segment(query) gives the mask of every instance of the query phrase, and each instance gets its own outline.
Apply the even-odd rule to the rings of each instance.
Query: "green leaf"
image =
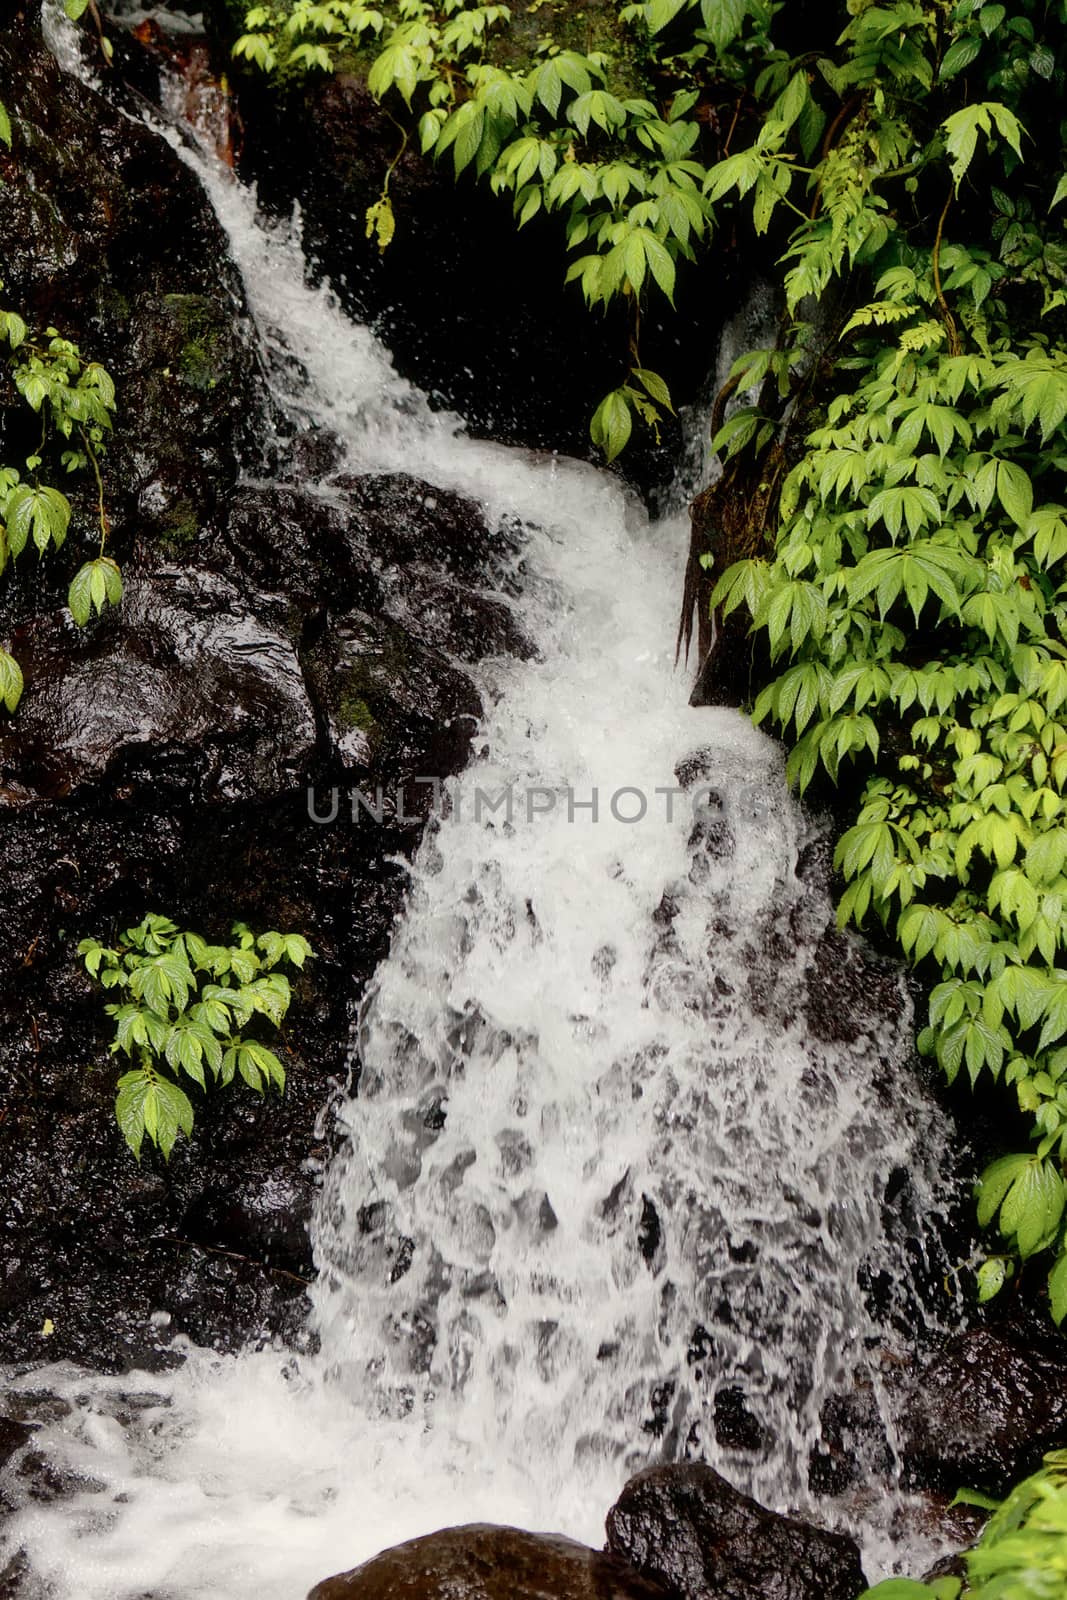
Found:
[[[284,1089],[285,1079],[284,1069],[280,1060],[272,1051],[256,1041],[245,1041],[240,1047],[241,1062],[240,1067],[242,1074],[253,1087],[259,1086],[253,1081],[253,1074],[261,1079],[263,1087],[272,1084],[280,1090]]]
[[[1019,527],[1024,527],[1029,519],[1033,508],[1033,488],[1030,478],[1024,469],[1012,461],[1002,460],[998,463],[997,476],[997,495],[1005,511]]]
[[[22,672],[15,658],[5,650],[0,649],[0,704],[4,705],[9,712],[13,713],[16,709],[23,693],[24,683]]]
[[[973,36],[957,40],[946,53],[942,61],[939,75],[943,81],[955,76],[970,66],[980,53],[981,41],[977,38]]]
[[[65,539],[71,516],[70,502],[61,492],[49,487],[34,487],[23,484],[14,489],[8,498],[6,509],[8,540],[13,556],[20,554],[31,534],[36,547],[43,554],[51,541],[59,548]]]
[[[193,1125],[193,1108],[188,1098],[178,1086],[160,1077],[151,1068],[124,1074],[119,1081],[115,1109],[120,1128],[134,1155],[139,1158],[145,1134],[160,1148],[167,1159],[180,1131],[190,1135]]]
[[[959,1505],[973,1506],[977,1508],[989,1511],[996,1511],[1000,1509],[1002,1501],[977,1490],[969,1488],[960,1488],[949,1503],[950,1508]]]
[[[728,50],[741,33],[747,13],[746,0],[701,0],[702,16],[713,46],[720,54]]]
[[[238,1040],[225,1052],[221,1076],[224,1083],[230,1082],[236,1071],[255,1092],[261,1093],[273,1082],[280,1090],[284,1085],[284,1070],[279,1060],[273,1053],[254,1041]]]
[[[634,368],[630,375],[639,381],[653,400],[672,413],[674,411],[668,386],[664,379],[655,372],[642,368]]]
[[[1051,1162],[1029,1157],[1025,1166],[1015,1178],[1001,1206],[999,1218],[1000,1231],[1007,1237],[1014,1237],[1019,1254],[1024,1260],[1049,1243],[1059,1225],[1067,1198],[1063,1179]]]
[[[1067,833],[1061,826],[1039,835],[1027,849],[1025,861],[1027,876],[1037,883],[1050,883],[1060,876],[1067,861]]]
[[[6,148],[11,149],[12,145],[12,128],[9,115],[5,106],[0,101],[0,141]]]
[[[1050,1308],[1053,1319],[1058,1325],[1062,1324],[1067,1314],[1067,1251],[1061,1250],[1049,1274],[1048,1282],[1050,1299]]]
[[[1021,159],[1021,146],[1022,126],[1012,112],[999,102],[981,102],[963,108],[947,117],[941,125],[946,135],[946,149],[951,159],[951,170],[954,185],[958,188],[975,155],[979,132],[989,136],[994,126]]]
[[[617,389],[604,397],[594,414],[590,427],[590,432],[593,443],[602,449],[609,463],[617,457],[629,440],[632,430],[632,417],[628,401],[622,389]]]
[[[1002,1257],[992,1257],[983,1262],[977,1273],[978,1303],[984,1303],[995,1297],[1003,1287],[1008,1275],[1008,1261]]]
[[[449,143],[453,144],[454,168],[457,176],[474,160],[482,139],[485,120],[484,108],[475,99],[462,104],[445,125],[438,143],[438,150],[446,149]]]
[[[1023,1171],[1031,1159],[1027,1154],[1004,1156],[990,1164],[983,1172],[976,1187],[978,1198],[977,1212],[979,1224],[984,1227],[989,1225],[1015,1180]]]
[[[307,939],[301,935],[286,935],[284,939],[284,952],[285,958],[298,968],[303,968],[307,959],[314,959],[315,953]]]
[[[87,624],[93,611],[101,613],[106,604],[117,604],[122,598],[123,588],[120,570],[114,561],[106,557],[100,557],[83,565],[72,581],[68,593],[68,606],[75,621],[80,627]]]
[[[665,27],[689,4],[691,0],[649,0],[645,8],[645,19],[650,32],[654,35]]]

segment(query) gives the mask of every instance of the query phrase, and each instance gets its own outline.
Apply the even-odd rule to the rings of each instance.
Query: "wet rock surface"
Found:
[[[640,1576],[618,1558],[588,1548],[559,1535],[534,1534],[507,1527],[476,1525],[447,1529],[389,1550],[358,1568],[317,1585],[307,1600],[442,1600],[669,1600],[666,1590]]]
[[[651,1468],[630,1481],[607,1517],[608,1549],[665,1589],[676,1600],[854,1600],[865,1585],[858,1550],[853,1540],[765,1510],[704,1464],[679,1464]]]
[[[1036,1325],[1036,1318],[970,1329],[954,1336],[916,1378],[901,1418],[902,1449],[908,1477],[919,1485],[952,1492],[963,1483],[1000,1496],[1022,1477],[1038,1469],[1043,1453],[1067,1444],[1067,1354],[1059,1337]]]
[[[477,506],[398,474],[364,479],[338,474],[344,451],[323,433],[289,434],[273,412],[221,233],[196,182],[167,144],[61,73],[26,15],[0,22],[0,73],[16,131],[0,231],[5,301],[75,337],[115,373],[120,421],[103,465],[112,544],[127,584],[122,606],[78,630],[65,609],[66,584],[99,539],[89,492],[70,480],[76,510],[66,547],[42,563],[28,557],[0,583],[0,641],[22,660],[27,688],[17,715],[0,723],[0,917],[0,1355],[9,1362],[79,1359],[99,1368],[165,1361],[175,1332],[224,1350],[272,1333],[298,1338],[311,1262],[307,1226],[328,1144],[323,1106],[348,1078],[347,1041],[362,986],[384,954],[405,883],[400,859],[418,843],[431,797],[425,790],[384,809],[380,825],[349,803],[352,789],[393,792],[419,774],[447,777],[464,763],[481,705],[467,667],[487,653],[524,647],[507,592],[516,539],[489,531]],[[75,952],[79,938],[114,934],[153,910],[217,939],[236,921],[306,933],[319,955],[299,980],[281,1047],[289,1076],[284,1100],[234,1090],[202,1109],[192,1141],[180,1141],[168,1165],[150,1151],[135,1163],[114,1122],[110,1021]],[[0,397],[5,452],[22,450],[23,409]]]
[[[2,301],[39,327],[54,325],[110,370],[119,389],[120,419],[108,458],[107,489],[118,554],[124,554],[132,530],[188,541],[234,480],[240,455],[270,412],[236,272],[229,261],[224,238],[194,176],[147,126],[63,75],[28,14],[31,7],[0,19],[0,70],[13,122],[13,146],[0,160],[5,202],[0,215],[0,259],[3,263]],[[36,441],[31,414],[5,412],[4,444],[15,453],[27,453]],[[70,536],[91,544],[92,523],[88,514]],[[89,509],[93,493],[72,481],[71,487]],[[27,452],[17,451],[24,434]]]

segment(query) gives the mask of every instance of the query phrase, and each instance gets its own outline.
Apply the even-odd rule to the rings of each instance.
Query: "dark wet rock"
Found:
[[[475,1525],[443,1530],[387,1551],[352,1571],[326,1580],[312,1590],[307,1600],[668,1600],[663,1588],[641,1577],[616,1557],[590,1549],[560,1535],[530,1533],[507,1527]]]
[[[765,1454],[772,1442],[771,1437],[748,1405],[743,1390],[736,1386],[728,1386],[716,1392],[714,1404],[714,1425],[716,1441],[723,1449],[753,1454]]]
[[[849,1391],[830,1396],[822,1408],[820,1439],[809,1455],[809,1486],[816,1494],[839,1495],[872,1479],[884,1479],[892,1475],[893,1455],[886,1433],[886,1425],[877,1393],[869,1383]]]
[[[389,813],[426,814],[433,795],[432,783],[417,785],[417,778],[433,779],[462,766],[481,707],[470,682],[419,646],[399,626],[363,613],[353,613],[308,653],[308,669],[316,697],[327,718],[331,742],[348,769],[382,779]]]
[[[805,1016],[812,1038],[829,1043],[853,1044],[865,1034],[877,1035],[886,1027],[886,1019],[898,1016],[909,1003],[897,964],[878,955],[864,940],[831,927],[825,929],[815,948],[808,971]]]
[[[917,1377],[900,1419],[902,1450],[908,1478],[919,1485],[951,1492],[963,1483],[998,1495],[1006,1492],[1015,1481],[1037,1469],[1045,1452],[1067,1445],[1067,1350],[1055,1334],[1045,1333],[1028,1322],[970,1329],[954,1336]]]
[[[131,574],[120,611],[110,613],[88,642],[63,616],[47,615],[16,631],[13,642],[27,681],[23,711],[0,730],[0,777],[8,804],[33,797],[62,798],[101,784],[128,797],[140,783],[158,790],[161,781],[186,800],[269,799],[292,789],[309,767],[316,743],[315,717],[295,646],[285,631],[291,606],[283,596],[250,595],[221,575],[192,568],[163,566],[150,574]]]
[[[734,1488],[707,1465],[693,1463],[653,1467],[632,1479],[607,1517],[608,1549],[660,1584],[677,1600],[853,1600],[865,1585],[858,1550],[852,1539],[767,1511]]]
[[[5,198],[0,218],[3,301],[39,326],[53,325],[82,344],[84,356],[105,363],[117,382],[121,422],[103,466],[116,547],[121,555],[134,530],[187,542],[237,476],[238,456],[249,441],[249,429],[268,409],[236,273],[229,261],[223,234],[196,179],[174,152],[135,117],[123,116],[92,90],[64,78],[36,30],[18,13],[0,26],[0,72],[14,129],[13,148],[0,159]],[[76,518],[69,548],[93,537],[91,491],[74,485]],[[27,422],[15,410],[4,415],[6,442],[10,447]],[[58,558],[45,565],[59,573],[68,563]]]
[[[28,1442],[34,1431],[31,1424],[6,1416],[0,1416],[0,1471],[4,1467],[10,1458]]]
[[[517,534],[489,528],[479,507],[461,495],[431,487],[406,474],[331,475],[318,487],[273,485],[241,488],[221,532],[211,531],[202,545],[204,555],[225,565],[237,564],[246,581],[300,600],[309,617],[305,640],[322,632],[330,618],[355,609],[387,618],[445,655],[469,663],[489,654],[530,654],[508,597],[520,549]],[[303,452],[304,435],[297,435],[293,450],[279,459],[282,469]],[[324,566],[332,575],[328,589],[321,584]]]
[[[23,1552],[16,1552],[0,1570],[0,1600],[47,1600],[42,1584],[30,1573],[28,1561]]]

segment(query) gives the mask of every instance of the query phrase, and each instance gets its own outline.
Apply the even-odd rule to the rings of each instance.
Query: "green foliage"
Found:
[[[285,1072],[277,1055],[247,1031],[251,1025],[281,1027],[291,1002],[290,982],[280,966],[302,968],[314,952],[302,935],[271,932],[256,936],[243,924],[234,924],[232,944],[214,945],[159,915],[148,915],[140,925],[126,930],[114,948],[88,937],[77,946],[88,972],[105,990],[118,992],[119,999],[104,1008],[116,1024],[111,1054],[123,1054],[137,1063],[117,1081],[116,1118],[128,1145],[139,1159],[145,1135],[168,1158],[179,1133],[190,1134],[195,1114],[185,1079],[206,1092],[209,1079],[225,1087],[238,1076],[256,1092],[284,1088]]]
[[[948,1076],[999,1081],[1033,1122],[1033,1148],[995,1161],[978,1182],[979,1222],[998,1229],[1006,1249],[981,1266],[977,1293],[991,1299],[1022,1261],[1051,1249],[1050,1307],[1057,1322],[1067,1316],[1067,1183],[1067,831],[1063,822],[1067,784],[1067,517],[1063,483],[1067,460],[1067,247],[1063,223],[1044,220],[1066,192],[1067,127],[1048,117],[1067,80],[1067,7],[1019,4],[1002,30],[1006,10],[962,0],[945,13],[929,4],[851,5],[838,62],[818,61],[821,80],[844,101],[837,139],[808,167],[785,90],[754,144],[712,169],[709,194],[743,198],[760,233],[780,205],[802,214],[781,254],[785,320],[778,349],[745,358],[766,409],[771,380],[807,421],[781,488],[773,558],[741,561],[721,576],[712,602],[727,612],[743,605],[765,638],[777,672],[755,702],[754,718],[775,723],[791,745],[786,771],[802,793],[820,772],[859,791],[853,822],[837,844],[841,924],[876,917],[932,982],[928,1022],[918,1042]],[[714,443],[725,454],[762,451],[781,431],[781,405],[771,417],[753,405],[735,412]],[[818,371],[793,357],[817,318],[826,330]],[[1037,151],[1027,127],[1043,130]]]
[[[15,311],[0,310],[0,339],[10,392],[39,420],[39,437],[33,452],[19,465],[0,462],[0,574],[32,544],[41,558],[64,544],[72,518],[72,505],[65,493],[42,479],[48,456],[69,475],[91,468],[97,486],[101,558],[84,566],[71,585],[69,604],[76,623],[85,624],[91,609],[101,610],[106,603],[117,604],[123,590],[117,565],[103,554],[109,532],[99,467],[115,407],[115,389],[109,374],[97,363],[84,361],[78,347],[51,327],[38,336]],[[0,649],[0,702],[13,713],[22,694],[22,674],[13,657]],[[0,117],[0,139],[10,145],[10,123]]]
[[[625,83],[615,52],[566,48],[549,33],[531,57],[512,40],[519,17],[509,6],[469,4],[463,0],[276,0],[250,8],[235,56],[278,75],[331,71],[353,57],[367,60],[369,89],[436,160],[447,159],[456,177],[469,170],[509,197],[518,228],[543,215],[560,219],[570,259],[567,271],[592,309],[621,298],[632,313],[631,373],[642,368],[637,346],[640,306],[657,294],[673,300],[680,264],[708,246],[723,207],[749,206],[757,235],[791,219],[783,283],[789,316],[838,277],[871,264],[888,246],[899,262],[903,218],[925,172],[940,166],[958,195],[992,156],[1010,175],[1026,157],[1021,103],[1029,90],[1063,87],[1058,36],[1064,6],[1017,0],[1012,10],[974,1],[901,0],[888,6],[860,0],[843,7],[836,57],[813,50],[793,60],[773,43],[780,0],[659,0],[619,6],[619,18],[645,59],[642,84]],[[1030,196],[1016,190],[1000,236],[1014,241],[996,266],[989,258],[943,257],[953,287],[969,286],[977,308],[1023,248],[1036,248]],[[592,436],[611,458],[629,439],[635,417],[655,427],[667,402],[629,379],[607,396],[593,417]],[[935,304],[906,331],[916,351],[952,340]],[[747,415],[731,422],[730,449],[768,442],[766,419]],[[368,215],[368,229],[386,249],[396,225],[386,188]],[[904,297],[891,296],[865,313],[876,326],[909,315]],[[740,114],[751,143],[730,149]],[[1052,205],[1067,197],[1067,178],[1057,171]],[[901,506],[904,517],[921,505],[912,495]]]
[[[638,331],[641,304],[657,294],[673,301],[680,260],[691,260],[710,236],[712,209],[702,124],[694,113],[700,91],[688,87],[695,66],[704,60],[716,71],[737,72],[730,53],[744,34],[764,27],[777,7],[740,0],[708,0],[701,11],[689,6],[698,31],[684,62],[667,68],[666,44],[661,63],[657,33],[688,9],[682,3],[623,6],[620,15],[640,39],[651,66],[646,93],[635,95],[619,80],[618,63],[603,51],[566,49],[548,35],[539,42],[532,59],[516,63],[512,9],[506,5],[468,5],[462,0],[384,0],[377,6],[354,0],[288,0],[249,9],[234,54],[268,73],[330,72],[352,55],[372,51],[367,85],[403,128],[417,132],[421,150],[446,163],[457,178],[469,170],[510,198],[515,225],[522,228],[539,216],[559,219],[570,259],[566,271],[592,309],[622,299],[631,311],[630,374],[597,408],[590,434],[610,460],[626,445],[636,418],[655,429],[671,406],[667,384],[639,360]],[[367,233],[386,249],[396,226],[386,181],[382,196],[367,212]],[[797,120],[805,109],[794,86],[783,114]]]
[[[928,1583],[895,1578],[869,1588],[859,1600],[1060,1600],[1067,1591],[1067,1451],[1059,1450],[1046,1455],[1042,1469],[1017,1486],[999,1506],[979,1495],[961,1494],[957,1500],[994,1509],[977,1545],[966,1554],[967,1579],[944,1578]]]
[[[76,623],[86,624],[91,610],[118,603],[123,589],[116,564],[104,556],[109,530],[99,463],[113,422],[116,399],[113,380],[100,364],[85,360],[76,344],[62,337],[55,326],[38,333],[15,311],[0,309],[0,360],[12,398],[39,421],[39,437],[33,452],[19,465],[0,458],[0,574],[32,542],[40,558],[63,545],[73,516],[71,503],[62,491],[42,479],[42,473],[60,469],[68,475],[91,470],[96,484],[100,558],[82,568],[70,587],[69,606]],[[15,711],[23,690],[22,672],[10,653],[0,648],[0,701],[10,713]],[[13,128],[7,108],[0,103],[0,145],[13,150]],[[65,0],[65,12],[76,22],[91,7],[89,0]]]

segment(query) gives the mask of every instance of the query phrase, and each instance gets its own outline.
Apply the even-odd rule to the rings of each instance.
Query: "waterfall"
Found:
[[[887,1185],[904,1169],[918,1217],[936,1214],[947,1131],[913,1075],[911,1007],[901,978],[887,973],[878,1004],[858,998],[847,1043],[815,1025],[818,945],[833,914],[824,889],[807,869],[823,831],[787,795],[780,749],[735,712],[691,708],[672,644],[686,527],[679,516],[652,524],[616,478],[584,465],[476,442],[396,374],[386,351],[307,278],[297,228],[264,223],[253,195],[191,144],[170,135],[209,193],[241,272],[278,403],[346,440],[349,470],[399,470],[478,498],[501,535],[501,560],[522,540],[522,619],[537,657],[476,668],[485,707],[469,771],[453,782],[412,866],[408,906],[364,1003],[352,1048],[358,1091],[341,1109],[348,1140],[325,1180],[314,1240],[320,1270],[310,1309],[311,1354],[252,1349],[233,1359],[187,1346],[175,1371],[109,1377],[57,1366],[10,1380],[8,1396],[42,1424],[33,1442],[65,1492],[41,1502],[12,1471],[3,1489],[16,1506],[6,1537],[59,1600],[294,1600],[316,1580],[400,1540],[456,1521],[506,1521],[602,1543],[604,1514],[629,1474],[653,1460],[700,1454],[773,1507],[808,1505],[807,1462],[827,1397],[856,1386],[879,1395],[885,1372],[909,1357],[897,1313],[908,1295],[902,1229],[887,1222]],[[879,1566],[879,1517],[846,1512]],[[721,1425],[731,1407],[752,1437]],[[876,1280],[898,1286],[876,1299],[863,1286]]]

